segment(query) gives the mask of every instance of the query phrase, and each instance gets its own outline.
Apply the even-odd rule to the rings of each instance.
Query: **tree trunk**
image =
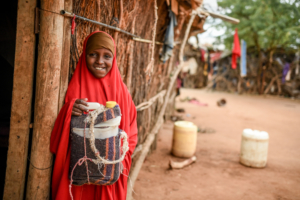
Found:
[[[40,16],[40,27],[39,42],[36,84],[36,91],[34,117],[34,124],[31,153],[31,164],[29,169],[29,173],[27,187],[26,199],[49,199],[52,165],[52,155],[50,152],[50,138],[54,123],[57,116],[58,107],[60,76],[62,57],[63,27],[64,17],[51,12],[59,13],[64,7],[64,0],[41,0],[41,8],[48,11],[41,11]]]
[[[33,87],[34,71],[35,44],[36,38],[34,31],[35,8],[37,3],[36,0],[29,0],[25,1],[19,0],[18,3],[17,24],[15,57],[14,74],[13,85],[12,102],[10,126],[9,143],[6,172],[4,193],[3,200],[23,200],[24,188],[25,184],[27,161],[29,133],[30,129],[29,126],[31,119],[31,111]]]
[[[256,89],[259,94],[260,94],[261,91],[260,90],[261,75],[262,69],[262,60],[261,49],[259,43],[258,35],[255,31],[253,34],[255,45],[257,49],[258,53],[258,65],[257,78],[256,76],[257,80],[257,85]]]
[[[267,67],[265,66],[263,66],[263,74],[262,81],[261,85],[260,94],[263,94],[264,93],[265,79],[265,75]],[[272,66],[273,60],[273,56],[274,50],[271,49],[269,55],[269,62],[268,64],[269,70]]]

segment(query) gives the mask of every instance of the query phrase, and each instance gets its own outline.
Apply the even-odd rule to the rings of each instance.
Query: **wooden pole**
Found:
[[[96,5],[96,21],[100,22],[100,0],[97,0],[95,1]],[[95,31],[99,31],[99,26],[96,26],[95,29]]]
[[[3,200],[23,200],[26,172],[28,148],[29,133],[30,129],[29,126],[31,119],[32,91],[33,92],[34,67],[35,49],[35,44],[36,38],[34,32],[34,25],[36,0],[26,0],[28,1],[19,0],[18,3],[17,24],[15,57],[14,74],[13,84],[12,103],[10,125],[9,143],[8,152],[6,174],[4,193]]]
[[[29,173],[27,187],[26,199],[39,199],[44,200],[49,199],[52,165],[52,155],[50,152],[50,138],[52,129],[57,116],[58,110],[60,75],[62,60],[63,27],[64,17],[58,14],[64,7],[64,0],[41,0],[40,25],[38,56],[36,79],[36,91],[34,117],[34,123],[32,140],[31,157],[30,155],[31,163],[29,169]]]
[[[59,99],[58,113],[64,104],[65,95],[68,87],[69,77],[70,56],[70,52],[71,32],[71,19],[69,18],[64,18],[63,26],[63,42],[62,59],[60,77]],[[72,0],[65,0],[64,5],[64,9],[70,12],[72,12]]]
[[[188,24],[186,30],[183,41],[181,45],[179,56],[179,61],[180,61],[179,65],[173,74],[173,75],[168,86],[167,92],[165,96],[164,103],[159,113],[159,115],[155,124],[149,135],[147,137],[143,145],[143,147],[140,155],[134,167],[131,171],[130,176],[130,181],[128,181],[127,188],[127,199],[129,200],[133,199],[132,197],[132,193],[133,187],[138,175],[144,161],[155,138],[155,136],[158,132],[160,128],[163,123],[163,118],[168,102],[173,87],[176,79],[183,66],[183,52],[190,30],[191,26],[197,13],[197,11],[192,11],[192,15],[191,16]]]
[[[158,18],[157,9],[158,11],[157,2],[158,1],[154,0],[154,22],[152,36],[152,45],[151,58],[150,62],[147,67],[146,70],[146,72],[150,77],[153,71],[154,64],[155,45],[156,41],[155,43],[156,34],[157,24]]]
[[[126,80],[126,85],[130,94],[131,94],[131,88],[132,76],[133,60],[134,53],[133,51],[134,47],[133,45],[133,41],[130,40],[128,46],[130,48],[129,50],[130,54],[129,52],[129,58],[127,71]],[[136,18],[135,16],[132,23],[132,27],[131,31],[133,35],[134,34]]]
[[[119,21],[119,25],[120,29],[122,27],[123,19],[123,0],[120,0],[120,8]],[[114,34],[114,37],[113,37],[116,44],[117,46],[118,32],[117,30]],[[117,3],[115,3],[115,17],[117,17],[118,13],[117,15],[117,11],[116,7]]]

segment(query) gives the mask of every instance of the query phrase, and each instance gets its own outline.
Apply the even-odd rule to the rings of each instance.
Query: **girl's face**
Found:
[[[99,49],[97,49],[93,51],[87,55],[86,56],[87,67],[92,74],[97,78],[101,78],[105,77],[110,70],[111,70],[112,66],[113,59],[113,55],[111,51],[107,49],[103,48]]]

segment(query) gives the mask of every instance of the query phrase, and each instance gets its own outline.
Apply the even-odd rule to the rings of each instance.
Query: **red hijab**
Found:
[[[70,158],[69,137],[71,116],[73,105],[76,99],[83,98],[88,98],[88,102],[96,102],[105,105],[106,101],[116,101],[120,107],[122,115],[122,119],[119,128],[125,131],[128,135],[130,148],[122,163],[123,163],[124,169],[123,173],[128,175],[131,163],[131,156],[137,143],[137,134],[136,109],[131,97],[126,86],[122,81],[117,65],[116,58],[116,46],[114,42],[115,50],[112,66],[112,68],[104,78],[97,79],[90,72],[86,65],[86,45],[90,36],[101,31],[97,31],[92,33],[85,39],[82,53],[73,76],[69,84],[65,100],[65,104],[61,110],[56,120],[54,128],[51,135],[50,150],[52,153],[56,155],[52,179],[52,200],[66,200],[71,199],[68,188],[70,181],[68,177]],[[121,174],[121,175],[118,181],[112,185],[106,186],[87,185],[79,186],[73,186],[72,189],[74,200],[84,199],[85,200],[126,200],[127,182],[127,177]],[[113,42],[113,38],[109,35]]]

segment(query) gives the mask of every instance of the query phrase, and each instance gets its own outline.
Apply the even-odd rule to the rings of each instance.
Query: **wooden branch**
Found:
[[[131,171],[130,176],[131,183],[132,184],[128,183],[127,192],[127,199],[130,200],[132,199],[132,193],[133,187],[143,163],[149,151],[150,147],[153,142],[155,138],[155,136],[158,132],[160,128],[163,123],[163,116],[168,103],[168,100],[170,96],[170,94],[176,79],[183,66],[183,50],[185,46],[190,30],[192,24],[197,13],[197,11],[192,11],[192,15],[191,16],[188,24],[186,30],[183,41],[181,45],[179,57],[180,63],[179,65],[173,74],[173,75],[168,86],[167,93],[166,92],[164,103],[159,113],[159,115],[155,124],[149,135],[147,137],[144,144],[143,143],[143,148],[141,154],[138,159],[134,167]]]
[[[127,70],[126,81],[126,85],[128,89],[129,93],[131,93],[131,84],[132,76],[133,60],[133,52],[134,54],[133,49],[134,51],[133,43],[135,43],[131,40],[130,40],[128,45],[130,46],[129,52],[130,50],[128,65]],[[131,33],[134,34],[135,28],[136,17],[134,17],[132,24],[132,26]]]
[[[277,74],[276,76],[272,78],[269,84],[266,89],[265,88],[264,94],[267,94],[268,93],[270,89],[273,84],[279,77]]]
[[[282,94],[281,93],[281,83],[280,79],[276,79],[278,90],[277,96],[278,95]],[[272,68],[273,73],[277,76],[279,76],[274,68]]]
[[[29,127],[31,119],[31,110],[33,89],[34,75],[35,50],[36,38],[34,33],[35,9],[37,5],[37,0],[26,0],[28,1],[19,0],[18,3],[17,18],[16,39],[15,59],[12,98],[12,102],[10,124],[9,143],[7,155],[7,161],[3,160],[2,162],[7,162],[4,192],[3,200],[23,200],[25,182],[26,176],[29,134],[30,130]]]
[[[96,5],[96,21],[100,22],[100,0],[97,0],[95,1]],[[99,26],[95,26],[95,31],[99,31],[99,29],[100,31]]]
[[[119,22],[119,27],[121,28],[123,20],[123,0],[120,0],[120,7]],[[117,44],[118,34],[120,32],[116,31],[115,30],[114,36],[115,37],[113,37],[116,44]]]
[[[276,81],[277,83],[278,91],[277,95],[280,95],[282,90],[281,89],[281,83],[280,79],[277,79]]]
[[[136,154],[142,150],[143,145],[141,144],[137,146],[134,151],[132,155],[131,154],[131,158],[134,158]]]
[[[29,172],[27,186],[26,199],[49,199],[52,167],[52,155],[50,151],[50,137],[58,112],[59,85],[60,81],[60,75],[62,59],[63,27],[64,17],[51,12],[40,12],[40,28],[38,54],[36,77],[36,90],[34,116],[34,124],[32,138],[31,157],[30,155],[31,164],[29,168]],[[41,9],[48,10],[58,13],[64,8],[64,0],[52,0],[49,4],[49,0],[41,0]]]
[[[169,167],[172,169],[181,169],[191,164],[196,161],[196,157],[194,156],[190,158],[181,162],[177,162],[170,160],[169,163]]]
[[[153,41],[145,39],[133,37],[132,40],[139,42],[148,43],[153,44]],[[156,41],[155,44],[158,45],[163,45],[164,43]]]
[[[155,19],[153,28],[152,39],[152,45],[151,60],[146,69],[146,73],[151,75],[152,71],[153,73],[154,61],[155,47],[155,43],[156,31],[158,18],[157,9],[158,9],[157,5],[157,1],[155,0],[154,1],[154,11]]]
[[[174,55],[172,54],[169,60],[168,66],[167,75],[170,75],[173,67]]]
[[[150,107],[158,98],[162,98],[165,95],[166,91],[167,90],[164,90],[162,91],[153,97],[151,98],[146,102],[144,102],[140,104],[137,106],[136,107],[137,111],[141,111]]]

